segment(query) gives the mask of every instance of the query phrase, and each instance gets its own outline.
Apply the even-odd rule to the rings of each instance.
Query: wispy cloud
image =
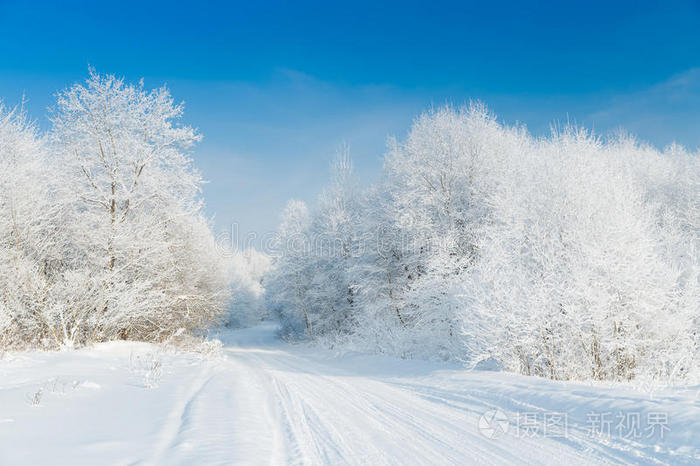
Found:
[[[199,127],[205,138],[196,153],[198,165],[209,182],[204,189],[209,212],[216,213],[217,228],[230,228],[231,223],[238,223],[242,232],[253,230],[259,233],[274,229],[286,200],[293,197],[313,202],[327,180],[331,160],[341,143],[349,144],[358,174],[365,180],[372,181],[378,178],[387,136],[404,134],[423,104],[416,96],[387,85],[375,84],[349,85],[327,82],[297,70],[280,68],[266,80],[254,83],[229,81],[211,82],[204,89],[198,82],[174,81],[170,83],[174,95],[185,98],[187,120]]]
[[[637,135],[642,139],[660,146],[667,145],[674,141],[693,148],[700,146],[700,68],[692,68],[646,89],[613,97],[607,105],[603,105],[601,110],[595,111],[586,117],[586,121],[600,128],[610,129],[620,127]]]

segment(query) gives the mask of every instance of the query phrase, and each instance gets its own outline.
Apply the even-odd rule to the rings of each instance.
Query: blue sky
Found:
[[[86,77],[88,65],[135,81],[143,77],[150,88],[167,83],[176,99],[186,101],[186,121],[200,129],[205,138],[193,156],[208,182],[204,190],[208,213],[214,216],[219,231],[236,222],[239,234],[274,230],[286,199],[297,198],[312,202],[325,183],[330,159],[341,143],[348,142],[359,174],[368,183],[378,178],[387,135],[404,136],[416,114],[431,106],[481,99],[505,122],[524,122],[537,135],[546,132],[552,122],[576,121],[603,133],[622,127],[661,147],[675,140],[694,148],[700,145],[700,4],[696,1],[478,2],[150,2],[24,2],[0,0],[0,97],[10,106],[27,96],[29,112],[45,126],[45,115],[56,91]]]

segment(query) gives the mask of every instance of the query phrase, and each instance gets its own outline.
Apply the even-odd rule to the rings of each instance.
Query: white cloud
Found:
[[[601,129],[612,129],[620,127],[633,133],[642,139],[663,147],[674,141],[692,148],[700,146],[700,68],[694,68],[673,76],[662,82],[640,91],[619,95],[611,99],[608,105],[586,117],[586,121]]]

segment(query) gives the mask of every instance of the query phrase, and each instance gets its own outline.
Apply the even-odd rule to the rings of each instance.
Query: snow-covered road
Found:
[[[493,372],[470,372],[451,365],[354,354],[338,355],[306,346],[285,344],[275,338],[274,326],[269,325],[222,334],[225,357],[212,361],[190,355],[159,353],[153,345],[123,342],[99,345],[94,349],[60,353],[24,353],[5,356],[0,362],[0,464],[402,464],[464,464],[690,463],[700,461],[700,403],[697,387],[669,390],[650,394],[626,388],[560,383]],[[164,369],[162,377],[155,376],[154,388],[146,388],[154,364]],[[32,402],[41,387],[38,404]]]

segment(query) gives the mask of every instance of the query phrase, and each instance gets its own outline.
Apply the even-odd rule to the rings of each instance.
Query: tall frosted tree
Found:
[[[182,105],[175,104],[166,87],[147,91],[142,84],[131,85],[111,75],[102,76],[92,71],[86,84],[77,84],[59,94],[57,107],[53,113],[51,139],[62,163],[69,167],[69,183],[74,194],[72,201],[75,219],[70,225],[76,253],[70,258],[77,276],[90,298],[82,301],[94,309],[83,324],[91,339],[116,338],[159,338],[179,327],[196,328],[216,317],[225,298],[225,287],[217,277],[225,276],[206,222],[201,218],[199,197],[201,178],[187,152],[200,138],[195,129],[178,123],[182,113]]]
[[[311,219],[309,209],[303,201],[295,200],[290,200],[285,207],[275,241],[275,264],[268,277],[269,284],[267,289],[266,302],[271,311],[279,316],[285,332],[291,334],[311,336],[312,330],[311,300],[312,270],[308,260],[310,255],[309,227]]]
[[[47,302],[48,284],[46,275],[49,260],[54,252],[54,241],[53,228],[57,213],[49,195],[50,180],[46,171],[46,148],[43,140],[21,109],[6,109],[0,105],[0,347],[16,345],[22,342],[36,343],[47,335],[48,326],[43,311]]]
[[[314,213],[310,227],[311,249],[311,260],[313,270],[312,307],[317,335],[327,335],[333,339],[355,331],[357,283],[351,272],[358,253],[359,241],[360,205],[359,192],[348,150],[345,146],[335,158],[332,167],[332,181],[319,198],[318,207]]]
[[[417,118],[405,141],[390,141],[389,152],[385,158],[386,190],[388,197],[388,231],[401,238],[399,247],[393,248],[392,255],[402,266],[392,278],[401,284],[398,305],[406,328],[415,335],[411,339],[425,347],[417,352],[451,358],[459,354],[461,343],[458,302],[454,299],[463,275],[478,258],[477,231],[490,216],[489,197],[493,190],[494,176],[505,153],[516,151],[523,137],[517,129],[506,131],[481,104],[474,103],[463,109],[444,107],[426,113]]]

